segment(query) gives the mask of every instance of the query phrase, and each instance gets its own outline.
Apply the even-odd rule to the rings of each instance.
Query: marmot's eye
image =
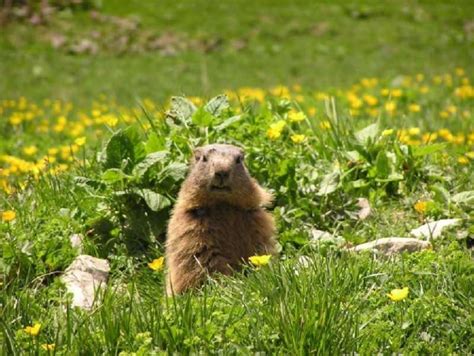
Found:
[[[207,156],[203,155],[202,157],[202,161],[205,162],[209,161],[208,160]]]
[[[235,162],[236,160],[236,164],[238,164],[242,163],[243,159],[243,158],[240,154],[238,157],[237,155]]]

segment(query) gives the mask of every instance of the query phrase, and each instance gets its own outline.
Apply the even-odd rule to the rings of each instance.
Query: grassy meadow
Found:
[[[473,5],[468,1],[438,2],[330,2],[238,1],[232,2],[196,1],[192,3],[117,1],[82,1],[80,6],[58,6],[40,21],[18,12],[0,33],[0,349],[4,355],[49,354],[157,355],[175,353],[270,354],[471,354],[474,349],[474,263],[472,258],[474,206],[474,94]],[[280,253],[261,267],[250,263],[232,277],[212,276],[202,288],[172,299],[164,295],[163,247],[167,222],[194,147],[215,142],[233,143],[246,149],[246,165],[253,176],[276,196],[271,210],[276,220]],[[112,267],[107,288],[97,292],[99,300],[90,312],[71,307],[71,297],[58,277],[80,253],[107,259]],[[410,230],[429,221],[447,218],[460,218],[460,224],[432,241],[432,249],[388,258],[370,253],[352,254],[345,248],[383,237],[408,237]],[[359,198],[366,198],[370,205],[370,216],[361,220]],[[69,239],[74,233],[83,236],[83,247],[73,248]],[[314,229],[328,231],[333,237],[320,240],[314,239]]]

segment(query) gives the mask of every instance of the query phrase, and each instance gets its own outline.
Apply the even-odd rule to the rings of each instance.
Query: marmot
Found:
[[[264,190],[249,174],[244,164],[244,151],[236,146],[224,144],[213,144],[197,148],[191,161],[189,173],[180,190],[168,227],[166,247],[166,261],[168,270],[167,281],[167,295],[180,293],[191,287],[199,286],[205,279],[207,273],[218,272],[229,275],[243,263],[247,262],[251,255],[276,254],[275,228],[272,215],[264,209],[272,200],[271,194]]]

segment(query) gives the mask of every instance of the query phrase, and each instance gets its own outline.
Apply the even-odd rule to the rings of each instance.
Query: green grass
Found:
[[[96,55],[73,55],[64,50],[53,50],[47,39],[50,34],[66,34],[66,38],[76,39],[91,38],[91,32],[99,31],[104,38],[112,38],[117,29],[113,25],[95,22],[85,13],[56,16],[50,25],[33,29],[28,25],[13,24],[0,33],[0,93],[8,98],[24,95],[32,99],[55,98],[84,102],[103,93],[117,98],[124,103],[130,103],[137,97],[150,97],[158,101],[175,94],[212,96],[225,89],[246,86],[269,87],[283,83],[289,85],[296,83],[313,88],[337,87],[349,84],[362,77],[391,77],[399,74],[434,73],[452,70],[455,65],[472,69],[474,54],[472,43],[473,34],[466,31],[474,9],[471,1],[436,2],[418,1],[357,2],[349,4],[343,1],[328,2],[286,1],[235,1],[231,2],[203,1],[177,5],[170,1],[153,2],[115,0],[103,2],[102,11],[107,14],[140,18],[139,34],[148,31],[159,33],[165,31],[180,34],[189,39],[221,39],[223,44],[215,51],[207,53],[193,49],[183,51],[172,57],[164,57],[156,52],[140,53],[101,51]],[[240,39],[248,40],[247,47],[237,51],[231,43]]]
[[[114,276],[114,281],[105,293],[103,303],[86,313],[71,309],[57,294],[58,288],[29,288],[17,291],[14,299],[7,299],[4,305],[4,347],[6,352],[37,349],[39,343],[55,343],[58,354],[115,354],[121,352],[137,352],[141,354],[172,352],[219,352],[243,354],[257,352],[303,354],[310,352],[325,354],[359,352],[363,354],[406,351],[421,353],[465,353],[472,349],[472,283],[473,263],[468,257],[455,246],[440,254],[435,252],[418,254],[395,261],[375,261],[369,256],[359,257],[329,254],[324,256],[312,251],[310,266],[300,267],[292,259],[217,282],[212,282],[203,290],[174,299],[167,299],[163,296],[162,279],[142,270]],[[410,287],[409,298],[401,302],[391,302],[386,295],[392,289],[402,285]],[[17,329],[34,321],[41,322],[43,328],[37,342]]]
[[[57,121],[47,122],[48,132],[40,136],[41,116],[15,124],[5,119],[3,150],[20,161],[2,158],[7,173],[7,193],[1,202],[2,210],[14,210],[17,219],[0,224],[3,275],[1,296],[3,344],[4,353],[36,352],[44,344],[55,344],[57,354],[83,353],[94,354],[192,352],[322,354],[358,352],[364,354],[402,352],[435,353],[468,353],[472,348],[472,280],[474,265],[469,245],[472,238],[472,163],[466,152],[472,151],[472,119],[461,116],[472,108],[470,99],[459,99],[450,85],[431,85],[428,98],[416,91],[417,83],[404,86],[395,117],[381,111],[378,127],[371,120],[347,116],[346,93],[337,94],[338,110],[308,96],[301,104],[269,95],[261,105],[250,100],[211,115],[202,110],[165,120],[159,111],[138,112],[130,125],[120,121],[113,129],[102,124],[107,111],[97,116],[80,107],[67,114],[70,127],[94,117],[84,132],[87,144],[79,147],[69,133],[55,132]],[[269,266],[257,269],[250,267],[232,277],[215,277],[201,289],[177,298],[164,297],[164,271],[152,272],[146,263],[163,253],[164,230],[171,205],[184,176],[182,169],[194,145],[216,142],[234,142],[246,147],[249,171],[275,193],[275,214],[282,253]],[[427,219],[461,217],[463,225],[433,243],[433,250],[386,259],[369,255],[354,256],[342,250],[337,240],[316,244],[309,239],[311,228],[322,228],[344,237],[346,244],[359,243],[381,237],[407,235],[409,230]],[[74,310],[58,277],[79,252],[70,246],[69,235],[81,232],[85,237],[85,253],[109,259],[112,270],[108,288],[92,312]],[[58,160],[35,177],[35,167],[20,168],[35,158],[25,156],[24,147],[35,142],[38,151],[33,156],[42,157],[50,148],[66,147],[67,154],[51,153]],[[366,221],[355,219],[357,197],[368,197],[374,213]],[[446,103],[456,102],[456,112],[441,125],[432,127],[429,117],[443,111]],[[407,135],[405,129],[386,135],[382,131],[400,124],[393,120],[405,117],[404,122],[419,124],[424,130]],[[423,135],[443,127],[453,133],[428,145],[419,144]],[[168,154],[142,171],[134,169],[149,154],[165,149]],[[408,299],[393,303],[386,295],[394,288],[409,287]],[[308,114],[302,122],[290,122],[291,113],[299,107],[308,112],[316,106],[316,115]],[[277,139],[268,138],[268,129],[281,120],[287,122]],[[406,95],[423,104],[423,113],[410,113]],[[5,118],[19,112],[20,102],[5,102]],[[33,337],[24,332],[25,326],[41,323],[40,335]],[[294,133],[305,134],[305,141],[296,145],[291,138]],[[419,200],[427,202],[426,210],[418,212],[412,207]],[[145,200],[136,190],[149,189],[154,193]],[[65,172],[56,171],[57,164],[67,164]],[[383,84],[358,92],[378,91]],[[103,108],[114,112],[113,104],[101,104]],[[328,129],[320,125],[328,120],[332,126]],[[459,134],[464,135],[464,142],[455,141]],[[455,196],[467,190],[464,200]],[[304,254],[308,266],[298,260]],[[239,121],[234,121],[237,113],[242,112]],[[99,142],[92,138],[106,136]]]
[[[361,2],[349,5],[344,2],[196,2],[186,5],[169,2],[103,1],[101,13],[120,16],[138,15],[143,31],[173,31],[190,40],[223,38],[221,49],[206,54],[194,47],[167,58],[155,53],[118,53],[108,46],[95,55],[72,55],[63,49],[53,50],[43,39],[57,30],[76,40],[95,28],[107,38],[117,29],[108,22],[94,23],[87,12],[57,14],[47,26],[35,28],[23,23],[12,23],[0,35],[0,340],[1,355],[46,354],[43,344],[55,344],[54,354],[104,354],[141,355],[179,353],[267,354],[471,354],[473,349],[473,263],[474,109],[472,36],[464,30],[473,6],[470,2]],[[202,288],[172,299],[164,296],[164,271],[152,271],[146,264],[163,254],[166,224],[194,147],[213,142],[235,143],[246,149],[246,163],[252,175],[276,196],[271,210],[276,220],[281,254],[261,269],[250,266],[230,277],[212,276]],[[70,246],[69,237],[76,232],[84,235],[84,253],[110,260],[110,282],[91,312],[75,309],[58,277],[80,252]],[[409,235],[409,231],[428,220],[459,217],[462,223],[433,242],[432,250],[385,258],[377,255],[348,253],[344,247],[384,237]],[[229,108],[221,97],[221,111],[210,113],[202,109],[207,97],[231,87]],[[311,240],[311,231],[317,227],[341,237],[320,243]],[[357,219],[359,197],[369,200],[373,213],[365,220]],[[196,95],[197,112],[185,98],[174,104],[164,99],[181,93]],[[392,289],[409,287],[408,298],[395,303],[387,295]],[[248,46],[236,51],[231,41],[249,37]],[[40,322],[40,334],[31,337],[24,328]],[[165,152],[152,165],[143,163],[159,151]],[[326,22],[317,36],[311,34],[314,25]],[[277,91],[265,90],[279,84],[286,85]],[[291,122],[302,111],[302,121]],[[361,79],[376,76],[375,83]],[[154,98],[136,103],[135,98]]]

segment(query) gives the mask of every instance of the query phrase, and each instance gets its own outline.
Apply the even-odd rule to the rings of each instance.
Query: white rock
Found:
[[[392,255],[397,253],[408,252],[413,252],[431,248],[431,243],[426,241],[420,240],[415,238],[395,237],[391,237],[387,238],[383,238],[358,245],[347,250],[356,252],[365,251],[370,251],[379,252],[385,255]]]
[[[74,248],[76,248],[80,251],[82,251],[83,241],[83,236],[80,234],[75,234],[71,235],[69,239],[70,239],[71,246]]]
[[[340,236],[332,234],[328,232],[321,230],[315,229],[311,229],[311,237],[310,239],[312,244],[316,244],[325,243],[333,244],[337,246],[343,246],[346,242],[344,238]]]
[[[359,219],[361,220],[365,220],[371,213],[371,208],[369,202],[366,198],[359,198],[358,201],[357,205],[360,209],[357,214]]]
[[[444,219],[428,223],[410,231],[410,234],[416,237],[429,239],[433,238],[437,238],[441,235],[443,230],[447,227],[453,226],[459,224],[461,220],[459,219]]]
[[[98,289],[104,286],[107,280],[110,269],[109,264],[107,260],[101,259],[86,255],[81,255],[76,258],[66,270],[61,279],[66,286],[68,292],[72,293],[73,297],[72,305],[85,309],[91,309],[94,304],[96,294]]]
[[[334,236],[330,233],[322,230],[315,229],[311,229],[311,239],[314,240],[326,240],[334,238],[332,237]]]

